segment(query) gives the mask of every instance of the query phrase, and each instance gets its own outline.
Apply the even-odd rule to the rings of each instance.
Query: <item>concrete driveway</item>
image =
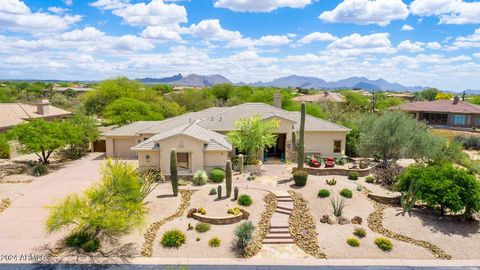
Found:
[[[100,153],[92,153],[81,159],[67,163],[63,168],[41,177],[35,178],[34,182],[24,185],[18,189],[18,193],[13,200],[11,206],[0,214],[0,254],[40,254],[46,252],[41,247],[49,243],[53,243],[62,237],[63,233],[48,234],[45,229],[45,222],[48,212],[45,206],[54,204],[70,193],[80,192],[91,185],[95,181],[100,179],[100,165],[104,163],[104,155]]]

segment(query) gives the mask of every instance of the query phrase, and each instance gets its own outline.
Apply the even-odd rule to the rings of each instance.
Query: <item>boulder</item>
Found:
[[[341,217],[337,218],[337,220],[338,224],[342,225],[349,224],[350,222],[350,220],[344,217]]]
[[[356,224],[361,225],[362,223],[362,218],[358,216],[354,216],[356,217],[352,218],[351,222],[352,224]]]
[[[323,215],[320,221],[322,223],[326,223],[331,225],[336,223],[335,222],[334,218],[329,215]]]

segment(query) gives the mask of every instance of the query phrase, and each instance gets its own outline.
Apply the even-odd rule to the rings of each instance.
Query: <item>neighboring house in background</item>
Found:
[[[345,98],[340,94],[335,92],[325,91],[317,94],[309,95],[302,95],[294,97],[293,100],[299,102],[309,102],[313,103],[320,102],[334,102],[341,103],[345,102]]]
[[[452,100],[421,101],[403,104],[398,106],[392,107],[391,110],[398,110],[408,112],[414,115],[418,121],[424,121],[428,124],[434,126],[441,126],[459,128],[480,128],[480,106],[462,101],[457,96]]]
[[[93,88],[83,87],[62,87],[54,86],[53,89],[54,92],[65,94],[69,92],[78,93],[82,93],[89,92],[94,90]]]
[[[215,167],[224,167],[227,159],[230,155],[234,154],[232,145],[228,142],[225,134],[235,129],[235,122],[241,119],[258,116],[266,120],[275,119],[279,121],[278,136],[276,144],[265,151],[266,155],[264,159],[273,158],[288,158],[293,154],[292,145],[292,131],[299,131],[300,121],[300,113],[286,111],[277,106],[282,102],[276,101],[277,107],[261,103],[247,103],[232,107],[214,107],[202,111],[189,113],[162,121],[142,121],[129,124],[104,133],[106,141],[106,153],[107,157],[138,159],[140,169],[161,167],[166,175],[170,174],[169,166],[171,149],[176,147],[179,173],[189,176],[199,169],[208,170]],[[342,126],[311,116],[307,114],[305,129],[305,153],[315,153],[324,156],[342,156],[345,150],[346,135],[350,130]]]
[[[0,103],[0,132],[4,132],[12,128],[17,125],[29,120],[33,119],[42,118],[46,120],[51,120],[63,118],[70,116],[72,113],[68,111],[55,107],[50,105],[48,100],[40,100],[36,105],[32,105],[21,103]]]

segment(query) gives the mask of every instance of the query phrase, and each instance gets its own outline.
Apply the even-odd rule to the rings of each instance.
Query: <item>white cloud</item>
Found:
[[[182,41],[182,39],[179,33],[183,31],[179,27],[175,27],[153,26],[148,26],[142,31],[141,36],[146,38],[159,40],[168,41],[168,40],[175,41]]]
[[[357,33],[351,35],[343,37],[331,43],[326,48],[331,52],[345,56],[358,56],[364,54],[393,53],[397,50],[391,46],[388,33],[379,33],[368,35],[363,36]]]
[[[69,6],[73,5],[73,0],[63,0],[64,3]]]
[[[441,24],[476,24],[480,23],[480,2],[467,2],[463,0],[414,0],[410,6],[410,10],[414,15],[423,16],[438,16]]]
[[[478,58],[480,59],[480,52],[476,53],[475,54],[474,52],[473,57]]]
[[[246,38],[242,38],[234,40],[227,44],[227,48],[252,48],[256,46],[265,47],[276,47],[289,44],[290,40],[287,35],[280,35],[282,36],[274,35],[266,35],[268,36],[263,36],[258,39]]]
[[[406,31],[411,31],[415,29],[411,26],[407,24],[404,24],[401,29],[401,30]]]
[[[129,4],[124,7],[112,10],[114,14],[122,18],[125,23],[135,26],[169,26],[187,22],[187,13],[185,7],[173,3],[169,4],[165,3],[161,0],[153,0],[147,4],[143,3],[133,4]]]
[[[461,48],[469,48],[480,47],[480,28],[477,28],[474,32],[474,33],[468,36],[462,37],[457,37],[453,43],[454,44],[447,49],[453,50],[457,50]]]
[[[81,30],[79,29],[74,30],[70,32],[63,33],[60,38],[65,41],[95,41],[100,39],[104,37],[105,33],[93,27],[87,27]]]
[[[354,23],[363,25],[368,24],[377,24],[384,27],[394,20],[404,20],[409,14],[407,5],[400,0],[384,0],[380,1],[362,0],[343,0],[337,7],[330,11],[323,12],[319,17],[321,19],[330,22]]]
[[[49,7],[48,10],[49,11],[58,15],[61,15],[70,11],[70,9],[58,7],[52,6],[53,7]]]
[[[311,3],[313,0],[216,0],[213,6],[220,8],[227,8],[233,11],[240,12],[269,12],[275,10],[279,8],[287,7],[292,8],[302,8]]]
[[[18,0],[2,0],[0,3],[0,29],[4,29],[12,31],[37,33],[48,32],[55,32],[62,31],[68,28],[72,25],[80,21],[82,17],[78,15],[72,16],[60,16],[39,12],[31,12],[30,8],[22,1]]]
[[[97,1],[89,3],[90,6],[98,8],[101,10],[112,10],[117,9],[124,8],[128,5],[129,1],[130,0],[97,0]]]
[[[197,24],[192,24],[189,28],[191,34],[195,36],[203,38],[207,40],[224,41],[230,41],[238,39],[242,37],[240,32],[236,31],[232,31],[223,29],[218,19],[207,19],[203,20]]]
[[[434,50],[438,50],[442,48],[441,44],[437,42],[429,42],[426,44],[426,48]]]
[[[298,43],[304,44],[308,44],[312,42],[319,41],[333,41],[337,39],[339,39],[338,38],[329,33],[314,32],[302,37],[299,41],[298,39]]]
[[[396,47],[400,50],[411,52],[420,52],[424,51],[424,49],[423,47],[425,44],[421,42],[412,42],[409,40],[405,40],[401,42],[400,42],[398,46]]]

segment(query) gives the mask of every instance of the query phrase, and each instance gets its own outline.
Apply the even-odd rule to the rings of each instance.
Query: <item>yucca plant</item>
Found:
[[[342,216],[344,208],[346,207],[346,200],[344,197],[334,196],[330,199],[330,200],[333,212],[332,210],[332,212],[334,216],[338,217]]]

